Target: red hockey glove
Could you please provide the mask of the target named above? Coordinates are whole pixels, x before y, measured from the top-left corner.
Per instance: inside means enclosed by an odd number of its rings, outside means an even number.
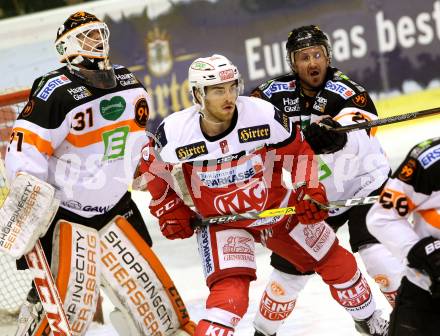
[[[326,195],[324,186],[320,183],[317,188],[308,188],[307,186],[303,186],[297,189],[296,192],[295,212],[299,222],[303,224],[313,224],[325,220],[328,216],[328,211],[320,208],[314,203],[309,199],[303,199],[307,195],[312,199],[318,202],[323,204],[327,204],[328,202]]]
[[[183,239],[191,237],[195,231],[191,226],[191,222],[197,215],[187,206],[183,202],[176,194],[169,196],[159,204],[155,204],[153,200],[149,207],[152,214],[159,219],[160,230],[165,237],[169,239]]]

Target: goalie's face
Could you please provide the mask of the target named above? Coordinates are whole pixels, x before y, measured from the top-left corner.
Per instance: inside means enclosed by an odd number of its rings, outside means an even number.
[[[237,79],[229,82],[208,86],[205,88],[206,92],[204,98],[205,106],[203,112],[208,120],[216,122],[222,122],[229,121],[232,119],[235,109],[235,105],[238,95],[238,86]],[[200,99],[203,99],[201,96]]]
[[[77,36],[78,42],[83,50],[88,51],[101,52],[103,51],[104,41],[104,34],[103,30],[93,29],[80,34],[81,35]]]

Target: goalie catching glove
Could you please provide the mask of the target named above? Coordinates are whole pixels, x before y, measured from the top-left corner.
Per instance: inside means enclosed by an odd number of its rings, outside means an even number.
[[[304,129],[303,133],[307,141],[313,150],[317,154],[327,154],[336,152],[340,150],[344,147],[347,142],[347,134],[342,132],[343,133],[338,133],[331,130],[332,128],[341,127],[341,125],[336,121],[329,117],[320,120],[319,124],[315,123],[309,124],[311,125]]]
[[[326,195],[324,186],[320,182],[317,188],[310,188],[304,185],[296,189],[296,195],[294,204],[295,208],[295,212],[299,222],[303,224],[312,224],[317,223],[324,220],[328,217],[328,211],[320,208],[316,203],[327,204],[328,202]],[[304,197],[308,194],[308,198]],[[312,200],[316,201],[315,204]]]
[[[409,251],[407,257],[408,262],[410,267],[426,272],[430,278],[432,282],[430,289],[433,296],[440,299],[440,240],[433,237],[425,237],[415,244]]]
[[[46,233],[59,206],[59,201],[54,198],[55,191],[54,187],[32,175],[26,173],[20,172],[13,181],[8,195],[0,209],[0,251],[8,254],[17,259],[29,252],[33,247],[38,239]]]

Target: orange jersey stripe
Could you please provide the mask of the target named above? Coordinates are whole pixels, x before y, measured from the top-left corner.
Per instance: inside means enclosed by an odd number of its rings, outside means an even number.
[[[137,125],[133,119],[129,120],[125,120],[108,126],[103,127],[87,133],[81,134],[74,134],[70,133],[66,138],[66,140],[76,147],[85,147],[97,143],[102,142],[102,132],[110,131],[116,128],[124,126],[129,126],[132,132],[144,130],[144,128]]]
[[[426,210],[422,210],[418,211],[419,213],[427,223],[438,229],[440,229],[440,214],[434,209],[428,209]]]
[[[44,139],[37,134],[27,129],[26,129],[18,127],[13,129],[13,132],[19,132],[23,133],[23,141],[37,148],[39,152],[46,154],[50,157],[53,153],[53,148],[51,142]]]

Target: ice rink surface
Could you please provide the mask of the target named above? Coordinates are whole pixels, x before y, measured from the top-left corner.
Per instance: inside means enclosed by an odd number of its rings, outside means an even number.
[[[146,212],[148,200],[145,193],[135,192],[134,198],[143,213],[154,242],[153,248],[170,274],[184,301],[193,320],[198,321],[202,316],[205,300],[208,294],[199,260],[196,241],[194,237],[184,240],[170,241],[163,238],[154,219]],[[332,300],[328,287],[315,275],[300,295],[295,308],[292,314],[279,332],[277,336],[295,336],[299,335],[324,336],[351,336],[358,335],[354,328],[353,322],[349,314]],[[406,122],[398,126],[377,133],[389,158],[394,170],[412,146],[423,140],[440,135],[440,117],[427,122],[419,121]],[[257,250],[257,271],[258,279],[251,284],[250,293],[250,303],[248,311],[236,330],[235,336],[252,336],[254,332],[252,321],[262,292],[272,269],[269,264],[270,251],[258,245]],[[113,308],[109,300],[104,298],[104,314],[108,324],[98,328],[94,328],[88,332],[86,336],[118,336],[109,323],[108,314]],[[371,279],[367,277],[373,290],[378,308],[382,309],[385,315],[390,314],[390,307]],[[337,233],[342,245],[348,249],[348,234],[346,225]],[[10,336],[14,335],[12,330],[7,332],[3,336]],[[362,262],[357,258],[360,267],[365,272]]]

